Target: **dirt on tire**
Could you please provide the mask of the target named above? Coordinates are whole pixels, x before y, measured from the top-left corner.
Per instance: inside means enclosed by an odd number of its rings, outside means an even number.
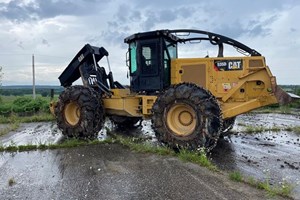
[[[101,99],[97,93],[92,89],[88,87],[82,86],[72,86],[65,89],[60,95],[59,100],[55,109],[55,113],[57,118],[57,123],[58,127],[62,132],[62,134],[68,137],[83,138],[93,138],[97,137],[99,131],[102,129],[104,121],[104,108]],[[66,106],[74,101],[78,106],[78,122],[75,124],[71,124],[66,120],[65,111]]]
[[[186,83],[180,83],[182,84],[175,85],[170,88],[157,99],[153,107],[152,127],[158,140],[172,147],[182,147],[191,149],[195,149],[203,147],[209,149],[214,147],[220,134],[222,127],[221,109],[215,97],[207,90],[194,84]],[[183,135],[176,134],[172,128],[170,128],[172,122],[168,121],[168,112],[175,106],[180,104],[191,109],[195,119],[195,127],[192,127],[190,133]],[[184,130],[184,122],[182,126]],[[183,108],[182,113],[185,112]]]

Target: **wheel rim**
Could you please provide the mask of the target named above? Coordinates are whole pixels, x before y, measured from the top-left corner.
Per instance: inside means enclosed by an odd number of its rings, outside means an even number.
[[[78,104],[74,102],[71,102],[69,103],[65,106],[64,113],[65,120],[71,125],[74,126],[79,123],[80,117],[80,108]]]
[[[197,121],[196,118],[196,113],[194,109],[190,106],[186,104],[182,103],[178,104],[176,104],[172,106],[169,110],[167,114],[167,125],[172,132],[176,135],[179,136],[187,136],[191,134],[192,134],[195,129]]]

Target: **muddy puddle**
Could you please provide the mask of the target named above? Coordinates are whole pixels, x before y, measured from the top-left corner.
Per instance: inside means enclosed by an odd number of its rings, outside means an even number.
[[[251,177],[262,181],[268,179],[271,184],[286,182],[291,183],[294,187],[293,195],[296,199],[300,199],[300,140],[299,142],[300,134],[289,131],[270,131],[258,133],[247,134],[245,131],[247,126],[271,128],[274,127],[284,129],[294,126],[300,126],[300,116],[279,114],[248,114],[237,117],[235,125],[233,129],[234,134],[219,140],[217,147],[209,154],[212,161],[221,169],[227,171],[239,171],[246,177]],[[0,143],[5,146],[12,144],[16,145],[33,144],[42,144],[57,143],[61,141],[63,137],[61,133],[54,122],[48,122],[46,123],[35,123],[21,124],[19,129],[4,136],[0,137]],[[152,130],[150,121],[143,121],[141,126],[129,132],[115,127],[108,121],[105,125],[105,127],[119,134],[137,136],[146,138],[155,142],[155,136]],[[107,137],[105,128],[99,134],[99,140],[103,139]]]

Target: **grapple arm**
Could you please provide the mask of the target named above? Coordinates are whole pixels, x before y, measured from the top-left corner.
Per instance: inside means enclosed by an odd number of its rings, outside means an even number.
[[[59,79],[62,86],[67,87],[69,86],[81,76],[80,71],[80,66],[84,64],[94,64],[95,61],[96,63],[101,60],[104,56],[108,56],[108,52],[102,47],[97,47],[86,44],[77,54],[70,63],[67,67],[58,78]]]

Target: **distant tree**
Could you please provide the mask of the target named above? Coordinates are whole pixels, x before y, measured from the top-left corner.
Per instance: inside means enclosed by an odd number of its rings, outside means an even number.
[[[47,97],[48,96],[48,92],[46,91],[42,91],[41,94],[42,97]]]

